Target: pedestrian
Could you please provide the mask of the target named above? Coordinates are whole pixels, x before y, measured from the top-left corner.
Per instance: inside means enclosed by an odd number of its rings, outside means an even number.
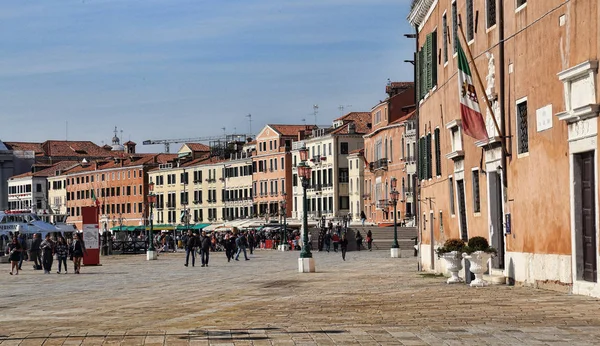
[[[362,226],[363,227],[365,226],[366,216],[365,212],[363,211],[361,211],[360,218],[361,218]]]
[[[58,241],[55,248],[55,251],[57,255],[58,266],[58,270],[57,273],[60,274],[61,272],[61,264],[64,268],[65,274],[67,274],[67,259],[69,251],[69,250],[68,246],[64,237],[60,236],[59,235]]]
[[[18,266],[19,271],[20,270],[22,270],[22,264],[24,260],[27,255],[27,240],[25,235],[24,234],[20,234],[18,238],[19,242],[21,245],[22,250],[20,253],[20,258]]]
[[[250,253],[251,254],[253,254],[253,249],[255,246],[255,238],[253,232],[250,232],[248,236],[248,245]]]
[[[235,259],[237,261],[239,261],[239,256],[242,251],[243,251],[245,259],[246,260],[250,260],[247,256],[246,248],[247,246],[247,242],[246,237],[244,233],[241,233],[236,240],[236,247],[238,248]]]
[[[19,263],[21,256],[22,248],[16,236],[13,236],[12,241],[8,246],[9,259],[11,263],[11,268],[10,275],[18,275],[19,271],[18,263]]]
[[[40,257],[40,251],[41,239],[40,234],[36,233],[33,235],[33,239],[32,244],[30,250],[30,261],[34,261],[33,269],[38,270],[42,269],[42,267]]]
[[[194,268],[195,264],[196,253],[195,253],[198,241],[197,236],[197,234],[192,234],[192,230],[188,230],[188,234],[185,237],[186,242],[185,244],[186,256],[186,260],[184,266],[187,267],[189,263],[189,258],[191,253],[192,261],[192,268],[193,266]]]
[[[359,251],[361,250],[363,239],[362,234],[361,236],[360,231],[357,231],[356,235],[355,237],[358,250]]]
[[[209,258],[209,253],[211,246],[211,238],[207,235],[205,231],[202,232],[201,245],[201,255],[202,267],[208,266]]]
[[[343,234],[340,242],[342,257],[342,258],[345,262],[346,253],[347,251],[348,241],[346,238],[346,234]]]
[[[333,244],[334,252],[336,252],[337,254],[340,239],[339,234],[338,236],[337,232],[334,232],[332,236],[331,237]]]
[[[372,249],[372,244],[373,240],[372,235],[372,231],[370,230],[368,230],[366,239],[368,247],[368,250],[371,251]]]
[[[72,257],[74,265],[74,270],[75,274],[80,274],[81,261],[85,252],[87,256],[87,251],[84,242],[82,238],[82,233],[75,233],[75,238],[72,244]]]
[[[42,254],[42,261],[45,274],[50,274],[53,262],[54,248],[54,243],[51,239],[49,232],[45,237],[44,241],[41,243],[40,247]]]
[[[232,258],[233,258],[235,251],[236,238],[234,234],[228,232],[225,237],[225,248],[226,256],[229,263]]]
[[[331,240],[332,240],[330,232],[326,232],[324,236],[323,237],[323,243],[326,251],[329,253],[330,251]]]

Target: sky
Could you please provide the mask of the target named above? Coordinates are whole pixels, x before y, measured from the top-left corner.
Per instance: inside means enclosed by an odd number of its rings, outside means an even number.
[[[318,104],[317,124],[331,124],[332,120],[349,111],[368,111],[384,98],[386,81],[412,81],[412,65],[403,61],[412,59],[414,41],[402,35],[413,32],[406,19],[411,0],[70,0],[50,1],[28,0],[4,0],[0,7],[0,141],[41,141],[51,139],[90,140],[100,145],[110,142],[115,125],[122,133],[122,139],[137,142],[139,152],[160,152],[163,146],[141,146],[142,140],[191,138],[237,133],[258,133],[267,123],[294,124],[314,124],[313,105]]]

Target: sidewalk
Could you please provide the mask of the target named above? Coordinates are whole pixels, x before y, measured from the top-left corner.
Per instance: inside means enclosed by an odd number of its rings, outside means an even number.
[[[102,257],[103,267],[83,267],[81,275],[45,274],[26,269],[17,276],[8,275],[9,265],[0,264],[0,324],[0,345],[217,345],[547,345],[600,345],[600,302],[595,299],[521,287],[498,286],[483,288],[471,288],[464,285],[446,285],[444,278],[417,274],[415,258],[390,259],[388,251],[349,252],[345,263],[339,253],[314,253],[317,274],[297,274],[298,252],[259,251],[250,256],[252,260],[227,263],[224,253],[211,253],[210,267],[183,267],[184,253],[162,253],[157,261],[149,262],[142,255]]]

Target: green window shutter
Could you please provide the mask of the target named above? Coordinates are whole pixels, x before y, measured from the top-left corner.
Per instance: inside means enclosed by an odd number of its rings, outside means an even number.
[[[436,128],[434,132],[435,146],[436,166],[436,176],[441,176],[441,152],[440,133],[440,129]]]
[[[437,66],[438,68],[437,60],[438,62],[437,55],[437,31],[435,31],[430,34],[431,36],[431,41],[430,48],[431,54],[430,58],[431,63],[430,68],[430,74],[431,78],[429,82],[431,88],[435,87],[437,84]]]
[[[416,72],[415,79],[415,91],[417,94],[419,100],[422,99],[421,88],[421,68],[422,62],[420,54],[420,51],[417,51],[415,55],[416,65],[416,69],[415,74]]]
[[[427,173],[427,179],[433,178],[432,177],[432,142],[431,144],[432,136],[430,132],[427,136],[426,143],[426,147],[427,165],[426,169]]]
[[[428,34],[426,38],[425,46],[426,62],[426,90],[428,91],[432,89],[432,74],[431,76],[432,68],[432,35]]]
[[[420,137],[422,138],[419,138],[418,146],[419,144],[418,151],[418,157],[419,163],[418,161],[419,175],[419,180],[423,180],[425,176],[424,167],[425,160],[424,159],[424,137]]]
[[[422,62],[421,66],[420,75],[420,85],[421,99],[425,97],[425,95],[427,92],[426,71],[426,56],[424,47],[423,47],[420,52],[420,58]]]

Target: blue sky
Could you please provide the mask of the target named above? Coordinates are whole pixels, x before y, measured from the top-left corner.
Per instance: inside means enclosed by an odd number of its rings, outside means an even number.
[[[412,31],[406,20],[410,0],[88,0],[70,1],[4,0],[0,7],[0,139],[6,141],[37,141],[66,138],[68,121],[68,139],[91,140],[99,144],[110,141],[114,125],[123,130],[123,137],[140,143],[139,151],[161,151],[163,146],[140,147],[144,139],[181,138],[220,135],[222,131],[244,133],[249,131],[247,114],[252,114],[252,130],[254,134],[267,123],[314,123],[313,104],[319,104],[318,124],[327,124],[340,115],[339,105],[345,105],[347,111],[367,111],[385,96],[384,89],[388,78],[397,81],[412,81],[412,65],[402,62],[411,58],[415,43],[402,35]]]

